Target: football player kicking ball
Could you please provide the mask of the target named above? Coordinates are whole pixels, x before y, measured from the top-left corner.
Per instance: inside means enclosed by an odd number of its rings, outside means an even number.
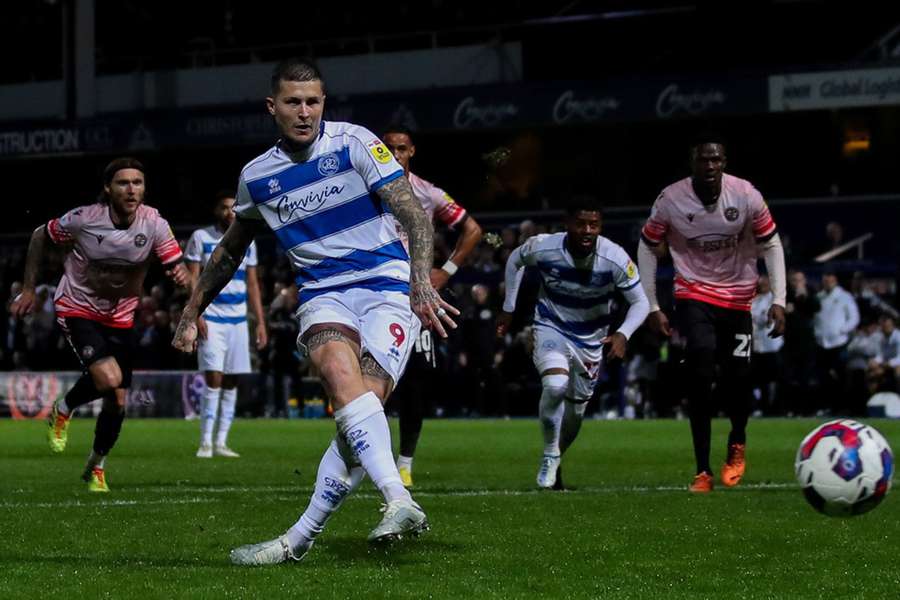
[[[539,416],[543,434],[544,448],[537,476],[537,485],[543,489],[562,488],[559,470],[562,456],[575,439],[580,429],[586,406],[594,391],[603,359],[604,346],[608,347],[607,358],[621,359],[625,356],[628,339],[647,317],[649,306],[638,276],[637,268],[620,246],[601,236],[601,212],[596,203],[584,197],[573,202],[568,212],[565,232],[533,236],[510,254],[505,271],[506,297],[497,326],[497,336],[504,336],[511,321],[525,266],[536,267],[540,275],[541,285],[534,317],[534,362],[542,381]],[[611,302],[616,289],[622,293],[629,305],[625,320],[615,332],[609,334],[611,319]]]
[[[665,188],[654,203],[651,214],[642,231],[638,253],[639,269],[651,306],[648,325],[664,335],[670,335],[669,321],[656,300],[656,278],[657,258],[667,245],[675,267],[674,293],[678,332],[686,339],[686,365],[688,373],[688,406],[697,471],[689,490],[695,493],[708,493],[714,488],[710,460],[711,420],[714,413],[712,398],[713,384],[719,370],[719,396],[724,401],[731,423],[725,463],[720,473],[724,486],[738,485],[745,471],[746,428],[751,408],[751,379],[752,322],[750,310],[758,279],[757,261],[760,254],[764,258],[774,296],[768,315],[773,327],[770,337],[778,337],[784,332],[786,287],[783,249],[773,219],[760,193],[747,181],[725,174],[726,156],[724,143],[715,135],[707,134],[699,137],[690,147],[692,175]]]
[[[71,412],[96,398],[102,398],[103,405],[96,424],[93,446],[82,477],[91,492],[109,492],[104,472],[106,458],[118,438],[125,414],[126,394],[132,380],[132,358],[135,346],[133,319],[149,263],[154,256],[165,266],[166,274],[181,286],[189,285],[190,277],[181,261],[182,252],[168,224],[155,209],[143,204],[145,190],[144,167],[134,158],[119,158],[111,162],[104,171],[102,195],[96,203],[79,207],[35,229],[28,248],[23,290],[10,307],[13,316],[22,317],[34,308],[36,280],[47,240],[67,248],[63,275],[55,293],[54,306],[58,322],[86,371],[64,397],[54,403],[48,422],[48,441],[52,452],[59,453],[65,449]]]
[[[271,229],[294,267],[299,293],[299,346],[318,370],[335,409],[336,435],[320,460],[314,492],[303,514],[284,534],[264,542],[242,546],[231,551],[231,562],[241,565],[267,565],[302,559],[346,496],[357,487],[366,473],[383,495],[386,506],[380,523],[369,533],[369,542],[383,542],[421,533],[429,528],[425,513],[403,485],[392,455],[390,430],[382,405],[400,378],[421,325],[435,328],[439,335],[446,336],[445,326],[456,327],[451,315],[459,312],[440,299],[429,280],[433,257],[433,229],[400,166],[380,140],[361,126],[323,120],[326,87],[318,68],[308,60],[288,59],[275,66],[267,106],[282,135],[274,147],[247,165],[239,178],[235,219],[205,265],[177,327],[173,344],[179,349],[193,351],[197,340],[197,319],[232,278],[256,234]],[[395,218],[409,235],[409,255],[398,237]]]

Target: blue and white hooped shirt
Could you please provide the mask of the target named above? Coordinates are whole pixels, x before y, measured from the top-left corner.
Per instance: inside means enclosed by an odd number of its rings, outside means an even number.
[[[256,243],[252,241],[244,259],[241,263],[233,278],[210,304],[203,314],[204,318],[211,322],[231,324],[244,323],[247,317],[247,298],[246,271],[247,267],[256,267],[258,263]],[[202,268],[208,261],[212,253],[224,234],[213,225],[205,228],[194,231],[189,240],[184,254],[185,260],[200,263]]]
[[[235,209],[239,218],[264,219],[287,254],[295,272],[301,303],[325,292],[358,288],[409,293],[409,257],[398,235],[394,218],[375,193],[379,188],[403,175],[403,170],[383,143],[367,129],[348,123],[323,121],[318,139],[313,144],[306,160],[297,161],[278,144],[248,164],[241,173]]]

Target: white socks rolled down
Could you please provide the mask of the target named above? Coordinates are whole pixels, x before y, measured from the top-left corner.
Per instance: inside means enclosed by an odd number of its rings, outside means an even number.
[[[201,445],[211,445],[214,426],[218,412],[221,393],[221,389],[206,387],[203,393],[202,402],[201,439]]]
[[[216,446],[226,446],[228,434],[234,419],[237,399],[237,388],[222,390],[221,400],[216,438]]]
[[[335,412],[335,418],[339,433],[343,435],[348,444],[353,456],[357,459],[388,502],[401,499],[410,500],[411,496],[402,483],[393,457],[389,425],[383,410],[381,402],[373,392],[367,392]]]
[[[344,500],[359,484],[365,476],[365,472],[361,466],[349,466],[342,455],[338,439],[334,438],[321,459],[318,469],[314,492],[306,509],[299,519],[288,531],[286,535],[292,548],[309,545],[323,529],[330,515],[338,509]]]
[[[539,406],[539,414],[544,440],[544,455],[560,456],[560,431],[564,410],[563,401],[568,386],[569,378],[567,374],[554,374],[542,376],[542,393]]]

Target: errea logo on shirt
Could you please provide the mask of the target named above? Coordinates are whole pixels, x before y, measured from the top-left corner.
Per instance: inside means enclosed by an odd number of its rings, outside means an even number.
[[[274,194],[281,191],[280,181],[276,178],[272,178],[267,181],[270,194]]]

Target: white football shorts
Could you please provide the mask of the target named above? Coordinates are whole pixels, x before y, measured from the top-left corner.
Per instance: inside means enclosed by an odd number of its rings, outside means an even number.
[[[566,397],[577,400],[589,400],[592,396],[598,380],[602,361],[602,347],[595,349],[582,347],[553,328],[536,322],[533,329],[534,337],[533,361],[539,373],[555,368],[568,370],[569,381]]]
[[[395,386],[403,373],[421,327],[418,317],[412,312],[408,295],[398,292],[376,291],[359,288],[341,291],[329,292],[314,297],[299,308],[296,314],[299,321],[298,347],[305,355],[306,349],[300,341],[311,326],[324,323],[340,323],[359,333],[362,354],[368,352],[391,377]]]
[[[232,324],[228,323],[217,323],[206,319],[207,331],[207,338],[198,341],[198,366],[201,371],[217,371],[226,374],[245,374],[251,372],[248,325],[246,321]]]

